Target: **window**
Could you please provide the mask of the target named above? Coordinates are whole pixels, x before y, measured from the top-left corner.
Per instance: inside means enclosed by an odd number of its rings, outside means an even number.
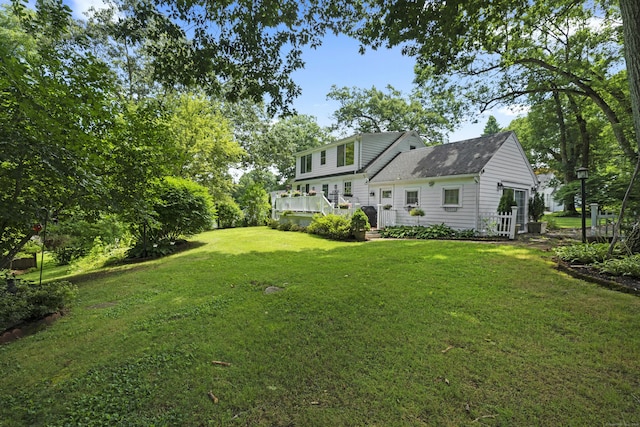
[[[300,165],[300,172],[301,174],[308,173],[312,171],[312,154],[307,154],[309,155],[301,156]]]
[[[444,188],[443,191],[443,206],[460,206],[460,188]]]
[[[405,193],[405,204],[408,205],[418,205],[418,190],[407,190]]]
[[[344,189],[343,194],[346,196],[351,196],[352,194],[352,183],[350,182],[344,182]]]
[[[310,184],[306,184],[304,190],[305,193],[309,193],[310,188]]]
[[[340,145],[337,148],[337,166],[339,167],[349,165],[354,165],[354,142],[349,143]]]
[[[321,165],[325,165],[326,163],[326,150],[322,150],[320,154],[320,163]]]
[[[381,195],[382,198],[384,199],[388,199],[392,197],[392,190],[382,190]]]
[[[322,191],[325,197],[328,198],[329,194],[329,185],[327,184],[323,184],[322,187]]]

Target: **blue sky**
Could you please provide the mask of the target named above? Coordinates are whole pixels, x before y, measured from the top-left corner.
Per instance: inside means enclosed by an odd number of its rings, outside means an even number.
[[[302,57],[306,64],[304,69],[296,71],[293,75],[294,81],[302,88],[302,93],[296,100],[293,106],[299,113],[315,116],[321,126],[327,126],[333,123],[331,116],[338,107],[338,102],[327,100],[326,96],[332,85],[363,88],[375,87],[382,90],[389,84],[406,94],[412,90],[414,59],[402,56],[399,49],[374,51],[368,50],[365,55],[360,55],[358,42],[345,36],[326,36],[322,46],[316,49],[308,49]],[[480,136],[490,114],[494,115],[501,127],[505,127],[517,116],[511,109],[501,108],[476,116],[477,123],[464,123],[448,137],[450,142]],[[86,19],[83,13],[92,6],[99,7],[103,4],[101,0],[66,0],[73,12],[75,18]],[[3,4],[6,0],[0,0]]]

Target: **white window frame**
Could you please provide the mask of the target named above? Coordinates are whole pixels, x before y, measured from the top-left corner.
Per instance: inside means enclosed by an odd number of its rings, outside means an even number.
[[[404,201],[406,206],[419,206],[420,204],[420,189],[418,188],[406,188],[404,192]],[[415,192],[416,194],[416,199],[417,199],[415,204],[411,203],[409,203],[408,198],[408,193],[410,193],[411,192]]]
[[[353,191],[352,182],[350,181],[345,181],[343,184],[343,195],[353,195]],[[347,192],[347,188],[348,186],[348,190]]]
[[[307,154],[309,155],[304,155],[299,158],[301,159],[300,166],[300,174],[304,174],[312,172],[312,162],[313,164],[312,158],[313,160],[312,154]]]
[[[441,204],[442,202],[442,207],[462,207],[462,187],[460,186],[450,186],[446,187],[442,187],[442,197]],[[451,191],[452,190],[457,190],[458,192],[458,200],[456,204],[446,203],[446,198],[445,196],[447,191]]]

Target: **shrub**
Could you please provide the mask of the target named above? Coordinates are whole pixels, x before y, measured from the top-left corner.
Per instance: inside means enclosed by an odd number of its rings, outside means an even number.
[[[288,231],[291,229],[292,223],[289,221],[284,221],[278,225],[278,230],[283,231]]]
[[[351,218],[351,232],[359,232],[366,231],[370,230],[370,226],[367,215],[362,209],[358,208],[354,213]]]
[[[210,229],[216,214],[212,199],[206,187],[186,179],[174,177],[165,177],[158,194],[159,202],[155,204],[154,209],[159,226],[155,231],[156,241],[166,240],[176,240],[182,236],[189,236]]]
[[[428,239],[461,238],[467,238],[475,236],[474,230],[469,230],[457,231],[444,224],[437,224],[439,225],[423,226],[400,226],[388,227],[381,231],[381,236],[387,238],[405,238]]]
[[[351,222],[349,218],[340,215],[330,214],[325,216],[319,214],[314,215],[313,219],[307,230],[310,233],[336,240],[347,240],[351,235]]]
[[[541,219],[544,214],[545,207],[544,198],[542,193],[536,192],[534,196],[529,199],[529,210],[528,208],[529,217],[533,222],[537,222]]]
[[[271,218],[267,221],[267,226],[272,229],[278,229],[279,225],[280,224],[278,220]]]
[[[0,331],[10,328],[22,322],[41,318],[49,314],[57,312],[68,306],[77,295],[77,288],[69,282],[64,281],[45,283],[40,285],[25,281],[17,282],[14,293],[8,290],[7,283],[12,278],[2,277],[0,281]]]
[[[241,223],[243,216],[243,212],[234,200],[228,199],[229,200],[218,201],[216,205],[218,228],[231,228],[235,227]]]
[[[603,262],[607,257],[609,246],[609,244],[603,243],[594,243],[590,244],[577,244],[555,248],[554,251],[557,257],[566,262],[586,264],[592,264],[598,262]]]

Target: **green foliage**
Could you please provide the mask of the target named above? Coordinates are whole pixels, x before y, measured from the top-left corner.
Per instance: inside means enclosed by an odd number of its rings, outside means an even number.
[[[58,219],[58,223],[49,223],[47,233],[47,249],[52,251],[55,259],[59,265],[67,265],[72,261],[82,257],[89,253],[98,241],[100,246],[109,245],[117,245],[126,234],[125,225],[112,215],[103,215],[96,219],[76,212],[68,216]]]
[[[440,94],[433,90],[427,94],[416,90],[407,97],[390,85],[386,86],[386,93],[373,87],[367,89],[340,87],[333,85],[326,98],[338,101],[340,105],[334,116],[337,122],[335,129],[342,129],[355,130],[361,133],[370,133],[390,131],[415,131],[429,141],[442,142],[446,140],[446,133],[452,131],[458,119],[454,99],[448,98],[448,93]]]
[[[367,231],[371,228],[369,223],[368,218],[364,211],[362,209],[358,208],[354,213],[351,218],[351,232],[358,232]]]
[[[316,214],[307,229],[309,233],[318,235],[335,240],[347,240],[351,235],[351,223],[350,219],[342,215],[330,214],[324,216],[320,214]]]
[[[212,199],[207,189],[203,186],[182,178],[166,177],[163,181],[157,193],[158,200],[154,207],[156,224],[152,230],[153,241],[158,242],[165,240],[176,240],[182,236],[189,236],[210,229],[216,214]]]
[[[410,216],[424,216],[425,214],[424,210],[419,208],[414,208],[409,211]]]
[[[269,202],[269,196],[260,183],[254,183],[246,189],[240,202],[243,210],[245,224],[251,226],[264,225],[266,220],[270,217],[271,211],[271,205]]]
[[[17,281],[14,292],[9,291],[8,282],[17,280],[6,276],[0,279],[0,332],[24,321],[39,319],[47,315],[61,310],[69,305],[77,296],[77,288],[69,282],[64,281],[45,283],[40,285],[26,281]]]
[[[107,151],[102,136],[111,119],[113,84],[113,75],[103,62],[96,59],[79,38],[73,36],[74,28],[69,9],[60,2],[36,2],[36,11],[24,11],[22,2],[14,2],[13,7],[0,9],[0,55],[2,62],[0,69],[0,90],[2,102],[0,110],[0,177],[0,250],[0,269],[6,265],[34,233],[32,229],[34,224],[43,222],[45,210],[57,210],[79,206],[89,209],[98,204],[105,188],[99,177],[104,172],[102,155]],[[22,17],[15,16],[16,12],[23,12]]]
[[[483,136],[495,134],[501,132],[501,129],[498,123],[496,118],[492,115],[490,115],[488,119],[482,134]]]
[[[221,200],[217,201],[215,205],[217,214],[218,228],[232,228],[238,226],[241,222],[243,218],[243,212],[234,200],[228,197]]]
[[[502,213],[511,213],[512,207],[517,206],[515,199],[513,190],[509,189],[504,189],[498,205],[497,212]]]
[[[455,230],[443,223],[429,226],[397,226],[387,227],[380,232],[381,237],[388,238],[397,238],[401,239],[405,238],[426,239],[439,239],[462,238],[471,238],[475,236],[474,230]]]
[[[529,204],[528,211],[530,219],[534,222],[538,222],[544,214],[545,209],[544,196],[540,193],[536,192],[533,197],[529,198]]]
[[[577,244],[559,247],[554,249],[554,251],[557,257],[566,262],[584,264],[592,264],[598,262],[603,262],[608,256],[609,244],[603,243],[590,243],[586,244]]]
[[[594,267],[604,273],[605,273],[617,276],[629,276],[637,278],[640,278],[640,254],[630,256],[626,256],[619,258],[609,259],[594,264]]]

